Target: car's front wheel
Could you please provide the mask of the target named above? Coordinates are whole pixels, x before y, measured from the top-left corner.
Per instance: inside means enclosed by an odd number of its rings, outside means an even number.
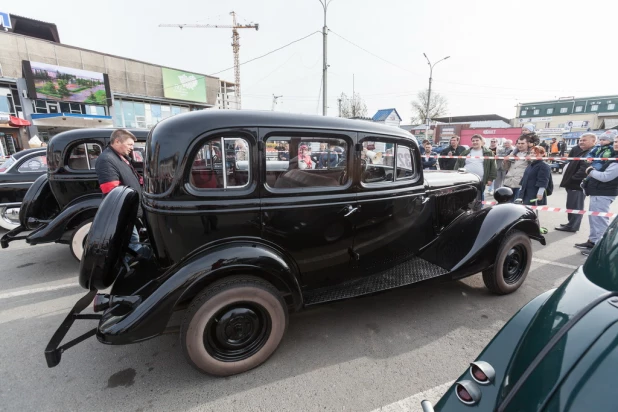
[[[90,230],[92,223],[93,219],[89,219],[81,223],[80,223],[73,233],[70,240],[70,246],[71,252],[73,256],[77,261],[81,261],[87,236]]]
[[[0,207],[0,227],[1,227],[7,230],[12,230],[20,225],[19,218],[19,208],[11,207]]]
[[[202,372],[218,376],[229,376],[247,371],[260,365],[267,360],[278,347],[287,328],[288,316],[287,307],[278,290],[269,283],[253,276],[235,276],[215,282],[194,298],[185,315],[181,330],[181,338],[184,355],[190,364]]]
[[[491,292],[502,295],[511,293],[517,290],[523,283],[528,273],[531,264],[532,254],[532,250],[530,238],[524,233],[520,231],[514,230],[508,233],[503,240],[498,251],[494,265],[490,268],[482,272],[485,285]]]

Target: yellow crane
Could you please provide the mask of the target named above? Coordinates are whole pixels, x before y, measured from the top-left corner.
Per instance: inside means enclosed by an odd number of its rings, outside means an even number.
[[[230,25],[193,24],[160,24],[159,27],[179,27],[180,29],[187,28],[232,28],[232,43],[234,58],[235,84],[235,92],[237,100],[237,108],[241,109],[241,91],[240,74],[239,51],[240,46],[238,29],[243,29],[252,28],[259,29],[259,24],[237,24],[235,11],[230,12],[234,23]]]

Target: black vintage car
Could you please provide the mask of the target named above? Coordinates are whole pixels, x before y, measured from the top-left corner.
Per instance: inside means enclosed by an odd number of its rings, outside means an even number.
[[[459,279],[482,271],[486,286],[497,295],[516,291],[526,278],[532,260],[531,238],[545,244],[535,213],[525,206],[507,203],[513,195],[506,187],[497,191],[495,197],[502,204],[473,212],[470,208],[480,189],[478,176],[461,171],[423,172],[418,145],[405,131],[368,122],[336,118],[242,111],[201,111],[175,116],[159,123],[147,138],[142,199],[131,187],[116,187],[105,197],[93,221],[80,265],[79,282],[89,292],[77,302],[48,344],[45,353],[48,366],[57,366],[64,351],[94,334],[101,343],[116,345],[138,342],[169,332],[180,333],[183,351],[190,364],[202,371],[222,377],[243,372],[261,364],[275,351],[284,336],[289,313],[323,303],[370,294],[435,278]],[[127,247],[139,207],[143,212],[152,258],[136,255]],[[99,319],[97,328],[63,345],[62,341],[76,319]],[[169,324],[173,312],[185,311],[180,325]],[[273,148],[288,153],[276,159],[266,152]],[[94,301],[94,314],[81,313]],[[96,292],[112,287],[109,293]]]
[[[46,148],[36,148],[21,151],[14,154],[0,165],[0,227],[8,230],[12,230],[19,226],[19,211],[25,195],[30,187],[38,177],[47,173]]]
[[[4,235],[0,241],[2,248],[8,247],[11,241],[23,239],[31,245],[54,242],[69,244],[72,255],[80,261],[83,250],[83,243],[98,208],[103,199],[98,183],[95,167],[97,158],[108,143],[113,129],[79,129],[60,133],[50,140],[47,152],[48,172],[39,177],[30,187],[24,198],[19,214],[19,226]],[[130,130],[138,138],[132,155],[135,168],[141,173],[143,169],[143,156],[147,130]],[[21,234],[29,230],[29,234]]]

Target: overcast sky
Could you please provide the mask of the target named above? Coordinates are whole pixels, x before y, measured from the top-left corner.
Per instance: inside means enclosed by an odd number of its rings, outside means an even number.
[[[488,0],[380,0],[332,0],[328,8],[327,25],[333,32],[328,35],[328,95],[329,115],[337,115],[337,97],[343,92],[351,95],[353,87],[366,101],[369,117],[379,109],[395,107],[407,124],[412,114],[411,103],[417,92],[427,88],[429,70],[423,51],[432,61],[451,56],[434,68],[434,89],[449,99],[448,115],[497,114],[510,118],[514,117],[516,103],[567,96],[582,96],[618,93],[616,41],[618,1],[522,0],[515,2]],[[323,24],[323,10],[319,0],[262,0],[194,1],[172,0],[79,2],[80,6],[40,0],[5,4],[5,11],[57,24],[62,43],[200,73],[211,74],[233,66],[230,29],[192,29],[158,28],[159,23],[188,23],[231,24],[230,10],[236,12],[240,23],[259,22],[260,30],[241,29],[240,61],[247,61],[321,29]],[[243,109],[271,110],[272,94],[282,95],[276,110],[297,113],[321,114],[322,35],[315,35],[259,60],[241,66]],[[216,76],[233,81],[235,72],[228,70]],[[342,37],[374,54],[370,54],[345,41]]]

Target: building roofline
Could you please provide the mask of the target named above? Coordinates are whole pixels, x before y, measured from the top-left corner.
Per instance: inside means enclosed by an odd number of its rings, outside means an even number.
[[[105,56],[121,59],[163,68],[180,71],[187,72],[186,68],[185,70],[181,69],[144,61],[134,59],[93,50],[75,46],[70,45],[63,43],[58,43],[51,41],[25,35],[8,32],[0,32],[0,34],[5,35],[17,36],[44,42],[49,43],[53,45],[65,47],[77,50],[89,52],[99,54]],[[218,80],[222,80],[221,78],[214,76],[195,72],[191,71],[190,73],[196,74],[201,76],[210,78]]]
[[[610,98],[614,98],[618,99],[618,94],[613,95],[594,96],[584,97],[575,97],[571,99],[559,99],[539,101],[529,102],[523,102],[518,105],[522,106],[534,104],[553,103],[558,102],[570,102],[582,100],[603,99]]]

